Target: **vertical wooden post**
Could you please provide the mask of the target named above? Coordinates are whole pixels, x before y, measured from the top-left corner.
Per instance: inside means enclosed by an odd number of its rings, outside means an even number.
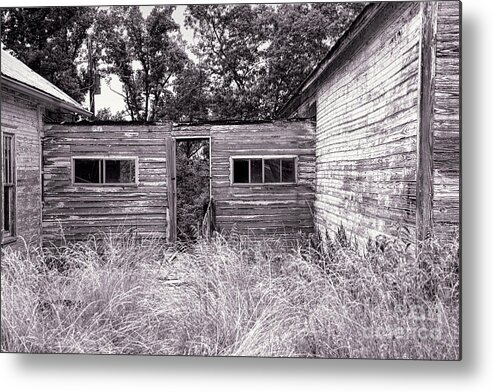
[[[168,207],[168,212],[167,221],[168,225],[167,230],[167,240],[172,243],[176,241],[177,237],[176,210],[176,140],[172,136],[168,136],[166,142],[167,183]]]
[[[39,147],[39,173],[40,191],[41,195],[39,217],[40,215],[39,230],[39,244],[37,245],[43,246],[43,223],[44,197],[44,184],[43,161],[43,143],[44,135],[43,118],[45,111],[44,106],[38,104],[36,107],[37,111],[37,126]]]
[[[436,39],[438,3],[425,1],[420,3],[421,25],[418,82],[418,119],[417,142],[416,201],[416,233],[418,241],[423,240],[432,232],[433,224],[433,119],[435,92]]]

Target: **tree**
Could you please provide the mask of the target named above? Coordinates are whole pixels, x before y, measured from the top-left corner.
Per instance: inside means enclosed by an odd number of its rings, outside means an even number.
[[[125,121],[125,113],[121,111],[119,111],[114,114],[111,112],[110,108],[106,107],[105,108],[99,109],[95,116],[97,120],[104,121]]]
[[[215,116],[225,118],[272,118],[296,88],[328,51],[365,5],[362,3],[311,3],[306,4],[284,4],[271,6],[261,5],[197,5],[188,7],[185,21],[188,26],[193,28],[198,39],[195,50],[208,72],[213,100],[210,104],[210,110]]]
[[[268,24],[271,40],[266,55],[267,71],[262,85],[261,94],[265,97],[266,105],[265,110],[271,117],[278,111],[311,71],[324,57],[333,45],[364,7],[364,3],[304,3],[299,4],[284,4],[268,9],[271,13]]]
[[[207,71],[213,100],[210,104],[212,113],[217,117],[228,118],[249,118],[258,116],[258,108],[262,98],[258,91],[259,83],[264,73],[263,61],[264,53],[262,45],[266,40],[265,30],[263,26],[263,17],[266,6],[236,5],[188,5],[185,21],[186,25],[193,28],[198,40],[195,50]]]
[[[185,66],[187,57],[179,38],[179,27],[172,18],[173,6],[155,6],[149,16],[144,18],[138,6],[117,6],[101,12],[98,17],[95,29],[95,37],[103,45],[102,61],[108,64],[107,73],[117,75],[123,86],[124,92],[123,96],[130,116],[132,120],[146,121],[153,121],[157,119],[158,112],[162,112],[164,103],[169,96],[169,89],[174,78]]]
[[[89,7],[47,7],[43,8],[5,8],[1,10],[2,16],[2,32],[1,39],[6,48],[12,50],[17,58],[79,102],[83,101],[89,85],[89,81],[86,73],[77,67],[77,60],[80,55],[87,31],[91,25],[96,11]]]
[[[207,76],[207,71],[201,66],[196,64],[191,61],[187,61],[186,65],[181,72],[177,74],[173,82],[173,89],[167,92],[157,116],[160,120],[169,120],[179,122],[191,122],[195,120],[207,119],[210,114],[210,106],[212,101],[210,89],[210,82]]]

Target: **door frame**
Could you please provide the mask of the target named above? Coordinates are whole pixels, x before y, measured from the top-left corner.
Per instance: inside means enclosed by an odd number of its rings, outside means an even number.
[[[210,135],[187,135],[186,136],[172,135],[167,138],[166,146],[167,150],[167,176],[168,212],[167,219],[168,223],[167,234],[167,238],[168,242],[173,243],[177,241],[177,195],[176,172],[176,154],[177,142],[189,140],[208,140],[209,144],[209,199],[212,200],[212,139]]]

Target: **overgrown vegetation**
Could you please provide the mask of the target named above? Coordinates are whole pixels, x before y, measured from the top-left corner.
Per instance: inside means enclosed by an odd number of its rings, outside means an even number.
[[[54,352],[266,356],[294,356],[356,358],[398,358],[457,359],[459,355],[459,301],[458,240],[445,246],[432,239],[424,245],[417,261],[413,251],[398,241],[371,248],[360,256],[340,234],[323,250],[311,240],[301,239],[295,246],[287,247],[280,240],[257,241],[237,235],[226,237],[218,235],[209,242],[200,241],[185,250],[167,246],[151,239],[140,240],[129,234],[120,234],[49,250],[29,249],[28,256],[7,249],[2,258],[1,351],[22,352]]]

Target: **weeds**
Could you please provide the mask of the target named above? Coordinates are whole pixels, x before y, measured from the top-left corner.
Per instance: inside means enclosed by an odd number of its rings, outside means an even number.
[[[370,243],[363,254],[355,250],[343,232],[324,246],[310,240],[300,240],[295,246],[287,247],[280,241],[271,240],[259,241],[236,235],[225,237],[217,235],[210,241],[200,241],[188,247],[169,247],[154,239],[137,239],[131,234],[110,235],[80,243],[40,250],[30,249],[27,254],[6,250],[2,256],[2,304],[1,351],[24,352],[130,353],[136,354],[273,356],[303,356],[345,358],[390,358],[455,359],[459,358],[459,313],[458,240],[446,246],[433,239],[422,245],[417,259],[407,245],[398,241]]]

